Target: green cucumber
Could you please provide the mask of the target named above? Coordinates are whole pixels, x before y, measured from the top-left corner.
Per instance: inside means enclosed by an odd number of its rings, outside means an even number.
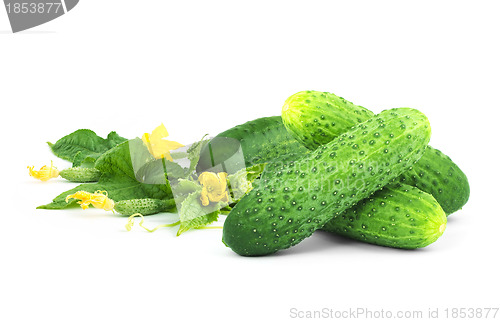
[[[447,219],[446,215],[439,204],[433,196],[411,186],[399,184],[389,184],[368,198],[363,200],[356,205],[335,216],[322,227],[322,229],[331,232],[354,239],[369,243],[396,248],[412,249],[424,247],[436,241],[443,233],[446,227]]]
[[[434,196],[445,212],[448,215],[461,209],[467,203],[470,193],[470,188],[467,177],[457,165],[447,156],[437,149],[428,146],[425,153],[419,161],[407,171],[397,178],[398,181],[415,187]]]
[[[73,168],[68,168],[60,171],[60,176],[65,179],[72,182],[84,183],[89,182],[97,182],[101,176],[101,172],[95,168],[75,167],[71,167]]]
[[[115,202],[114,210],[123,215],[130,216],[134,214],[139,213],[143,215],[148,215],[155,214],[161,212],[171,211],[175,209],[175,200],[173,199],[166,200],[147,198],[141,199],[132,199]]]
[[[235,170],[229,172],[234,172],[242,168],[258,164],[266,163],[273,160],[289,160],[295,154],[303,154],[308,153],[308,149],[304,147],[301,143],[295,140],[284,127],[280,116],[273,117],[263,117],[234,127],[219,134],[215,137],[202,149],[199,162],[197,166],[197,172],[200,173],[226,161],[236,154],[241,146],[241,152],[243,153],[241,162],[236,158],[231,165]]]
[[[298,160],[284,163],[280,169],[271,168],[263,170],[265,179],[244,197],[239,202],[231,211],[225,221],[223,231],[223,242],[239,255],[254,256],[270,254],[297,244],[309,236],[337,214],[342,212],[386,185],[405,171],[421,157],[430,139],[430,126],[426,116],[417,110],[406,108],[385,110],[375,117],[357,125],[337,138]]]
[[[369,119],[374,116],[374,113],[363,107],[356,105],[349,101],[332,93],[312,91],[303,91],[290,96],[285,102],[282,108],[282,120],[284,125],[291,134],[306,147],[312,150],[331,141],[334,138],[345,132],[353,126]]]
[[[312,91],[305,91],[294,94],[287,99],[282,110],[283,123],[290,133],[307,147],[313,150],[337,137],[355,125],[370,118],[374,114],[370,111],[331,93]],[[428,146],[423,157],[407,172],[401,175],[398,181],[417,187],[423,191],[432,194],[448,215],[462,208],[468,200],[470,193],[470,187],[466,176],[456,164],[448,157],[438,150]]]

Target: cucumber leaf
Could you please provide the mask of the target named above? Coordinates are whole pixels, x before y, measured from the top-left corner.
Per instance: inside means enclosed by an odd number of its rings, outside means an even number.
[[[195,169],[199,161],[202,148],[209,142],[208,138],[206,141],[205,137],[208,135],[204,135],[201,140],[191,145],[187,151],[189,162],[190,160],[190,166],[188,170],[188,174],[191,174]]]
[[[102,174],[98,182],[82,184],[59,195],[50,203],[46,205],[39,206],[38,209],[63,209],[76,204],[76,200],[72,199],[68,204],[65,201],[66,196],[80,190],[87,191],[92,193],[98,190],[103,190],[107,191],[109,197],[115,201],[148,198],[167,200],[173,198],[172,191],[164,173],[156,173],[155,183],[145,183],[141,181],[141,177],[137,177],[133,165],[130,150],[130,146],[134,146],[134,158],[148,158],[149,153],[144,145],[139,150],[138,138],[118,144],[117,146],[102,154],[96,162],[95,166]]]
[[[179,179],[175,187],[175,192],[181,194],[190,194],[193,192],[199,192],[202,190],[202,186],[196,181],[194,181],[186,179]]]
[[[182,201],[180,212],[179,210],[180,226],[176,236],[178,236],[191,229],[201,228],[213,222],[217,221],[220,213],[220,209],[224,207],[227,203],[220,202],[216,203],[211,203],[207,206],[202,206],[200,199],[201,192],[193,192],[187,196],[183,202]]]
[[[109,197],[116,202],[133,199],[145,199],[149,198],[165,200],[173,202],[174,198],[170,184],[174,187],[176,205],[178,205],[180,225],[177,236],[191,229],[202,228],[216,221],[221,213],[221,209],[230,209],[228,202],[215,202],[203,207],[200,199],[202,187],[197,180],[195,170],[200,157],[200,151],[208,141],[203,139],[193,144],[184,152],[180,151],[173,153],[174,161],[154,158],[140,139],[127,140],[119,136],[115,132],[111,132],[105,140],[89,130],[78,130],[53,144],[49,144],[56,155],[64,159],[72,161],[77,165],[94,167],[102,173],[98,182],[80,184],[76,187],[60,194],[51,203],[37,207],[41,209],[63,209],[77,205],[77,200],[73,199],[66,203],[66,196],[81,190],[91,192],[99,190],[107,191]],[[256,165],[246,169],[243,169],[228,177],[228,186],[231,192],[230,202],[235,203],[252,188],[252,182],[259,177],[265,165]]]
[[[172,189],[175,200],[178,205],[181,205],[184,200],[191,194],[195,192],[201,192],[202,188],[202,186],[196,181],[195,181],[188,179],[179,179],[176,184],[172,184]]]
[[[128,140],[120,136],[114,131],[109,133],[106,139],[100,137],[93,131],[86,129],[80,129],[60,139],[54,144],[47,142],[53,152],[56,156],[65,160],[73,162],[73,167],[80,166],[85,166],[90,167],[105,152],[117,145]]]
[[[180,225],[177,236],[191,229],[202,228],[218,220],[221,210],[226,209],[230,210],[231,208],[227,202],[221,202],[211,203],[206,206],[202,205],[200,199],[202,187],[197,181],[184,179],[180,179],[173,188],[176,202],[180,205],[179,217],[180,219]],[[228,187],[231,193],[230,203],[235,203],[252,189],[252,181],[259,177],[266,164],[260,164],[239,171],[232,175],[228,176]]]
[[[201,150],[205,144],[210,140],[203,139],[206,135],[199,141],[194,143],[188,148],[186,152],[180,152],[172,153],[172,157],[179,162],[179,163],[167,160],[165,160],[165,166],[168,177],[171,181],[175,182],[180,179],[184,179],[192,176],[199,160]],[[186,163],[182,161],[186,161],[190,165],[186,168],[182,167],[180,163]]]
[[[192,178],[188,179],[179,179],[172,187],[177,205],[180,205],[179,210],[180,225],[177,236],[193,228],[201,228],[217,220],[222,211],[231,209],[228,202],[221,202],[211,203],[206,206],[202,205],[200,199],[202,187],[197,180]],[[253,188],[252,183],[255,179],[259,177],[266,164],[259,164],[239,171],[232,175],[228,176],[228,186],[231,196],[230,203],[234,204]]]

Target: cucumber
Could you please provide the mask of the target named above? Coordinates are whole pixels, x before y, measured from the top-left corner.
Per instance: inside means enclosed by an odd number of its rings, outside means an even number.
[[[200,173],[226,161],[236,154],[240,148],[243,154],[244,161],[233,160],[231,165],[233,171],[228,170],[225,172],[235,172],[240,169],[258,164],[266,163],[272,160],[281,160],[288,161],[295,157],[295,154],[304,154],[308,153],[308,149],[290,135],[284,126],[280,116],[273,117],[264,117],[238,125],[217,135],[202,149],[197,167],[197,172]]]
[[[175,209],[175,200],[173,199],[166,200],[147,198],[142,199],[132,199],[115,202],[114,210],[123,215],[130,216],[134,214],[139,213],[143,215],[148,215],[155,214],[161,212],[171,211]]]
[[[389,184],[368,198],[363,200],[356,205],[335,216],[332,220],[328,221],[322,229],[331,232],[354,239],[373,244],[397,248],[412,249],[424,247],[436,241],[443,233],[446,227],[447,219],[446,215],[439,204],[432,195],[426,193],[415,187],[399,184]]]
[[[470,188],[467,177],[457,165],[446,155],[437,149],[428,146],[422,158],[413,166],[407,171],[397,178],[398,181],[415,187],[434,196],[445,212],[447,216],[461,209],[468,201],[470,194]]]
[[[308,149],[315,149],[321,145],[326,144],[346,131],[356,124],[370,118],[373,113],[365,108],[358,106],[331,93],[312,91],[305,91],[294,94],[287,99],[282,109],[283,122],[288,131],[298,140],[302,142]],[[422,158],[407,172],[397,179],[400,182],[417,187],[423,191],[432,194],[439,203],[447,215],[455,212],[463,207],[469,199],[470,189],[467,177],[457,165],[447,156],[438,150],[428,146]]]
[[[341,214],[337,212],[333,219],[327,222],[321,229],[368,243],[396,248],[405,248],[409,249],[425,247],[438,239],[442,234],[446,225],[446,214],[440,205],[433,196],[415,187],[398,183],[391,183],[368,198],[361,201]],[[269,172],[280,167],[280,163],[271,163],[267,165]],[[429,155],[428,149],[433,149],[427,146],[426,151],[417,163],[421,162],[424,157]],[[412,171],[408,170],[396,180],[399,180]],[[384,207],[389,199],[393,207]],[[414,225],[410,231],[408,221]],[[445,226],[436,226],[439,221]],[[434,220],[427,216],[435,216]],[[267,180],[266,176],[260,179]],[[444,213],[445,219],[441,218]]]
[[[101,172],[95,168],[75,167],[71,167],[73,168],[68,168],[60,171],[60,176],[65,179],[72,182],[84,183],[89,182],[97,182],[101,176]]]
[[[285,102],[282,108],[282,120],[284,125],[291,134],[306,147],[312,150],[331,141],[334,138],[345,132],[353,126],[358,123],[364,122],[374,116],[374,113],[363,107],[356,105],[349,101],[332,93],[312,91],[303,91],[290,96]]]
[[[405,171],[421,157],[430,139],[430,126],[426,116],[417,110],[406,108],[385,110],[375,117],[357,125],[349,131],[298,160],[285,163],[279,168],[266,168],[263,175],[265,179],[244,197],[239,202],[231,211],[225,221],[223,231],[223,242],[238,254],[246,256],[266,255],[296,245],[324,225],[335,216],[383,187]]]

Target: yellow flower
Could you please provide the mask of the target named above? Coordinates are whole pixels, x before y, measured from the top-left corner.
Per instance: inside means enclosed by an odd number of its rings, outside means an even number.
[[[99,190],[94,193],[92,193],[85,191],[79,191],[71,195],[68,195],[65,199],[67,203],[69,199],[78,199],[82,200],[77,202],[80,204],[82,209],[87,209],[91,203],[95,208],[103,209],[108,211],[113,210],[114,206],[114,201],[108,198],[106,191],[101,191]]]
[[[200,174],[198,179],[202,186],[201,196],[200,199],[203,206],[208,206],[210,202],[217,202],[221,201],[228,202],[229,200],[226,178],[227,178],[227,173],[223,172],[216,174],[212,172],[204,172]]]
[[[177,149],[184,146],[184,145],[174,141],[164,140],[164,138],[169,136],[168,132],[163,124],[160,124],[151,134],[147,133],[144,133],[142,140],[148,148],[149,152],[157,159],[165,158],[168,160],[173,161],[169,151]]]
[[[49,167],[45,165],[38,171],[33,170],[35,166],[28,166],[29,171],[29,175],[33,177],[42,181],[46,181],[52,178],[55,178],[59,176],[59,172],[56,167],[54,167],[52,162],[51,160],[51,164],[50,167]]]

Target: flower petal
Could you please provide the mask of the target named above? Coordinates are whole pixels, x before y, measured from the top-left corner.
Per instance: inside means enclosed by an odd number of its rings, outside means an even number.
[[[216,186],[218,184],[219,180],[216,174],[212,172],[202,172],[198,178],[199,181],[203,186],[212,187]]]
[[[106,191],[97,191],[94,193],[90,193],[86,191],[77,191],[76,193],[67,196],[65,200],[67,203],[69,199],[81,199],[78,202],[83,210],[88,208],[91,203],[95,208],[107,210],[114,210],[114,201],[108,198]]]
[[[209,205],[209,201],[208,192],[206,188],[207,187],[203,187],[201,193],[200,199],[202,203],[203,206],[207,206]]]
[[[151,139],[153,142],[169,136],[169,134],[163,123],[162,124],[153,130],[151,134]]]
[[[184,145],[175,141],[163,140],[161,141],[165,142],[165,145],[169,151],[178,149],[179,148],[184,146]]]
[[[226,178],[227,178],[227,173],[223,172],[216,174],[212,172],[202,172],[198,178],[203,187],[202,192],[202,197],[206,199],[208,197],[209,202],[229,201]],[[202,201],[204,206],[208,205],[208,202],[204,202]]]
[[[173,160],[169,152],[183,146],[185,146],[177,142],[162,139],[169,135],[163,123],[159,126],[150,133],[152,134],[144,133],[142,140],[147,147],[149,151],[155,158],[155,159],[166,158],[170,161],[174,161]]]
[[[59,172],[56,167],[53,166],[53,162],[51,160],[51,164],[50,167],[46,165],[42,166],[38,171],[33,170],[35,166],[28,166],[29,171],[29,175],[33,177],[42,181],[46,181],[52,178],[55,178],[59,176]]]

